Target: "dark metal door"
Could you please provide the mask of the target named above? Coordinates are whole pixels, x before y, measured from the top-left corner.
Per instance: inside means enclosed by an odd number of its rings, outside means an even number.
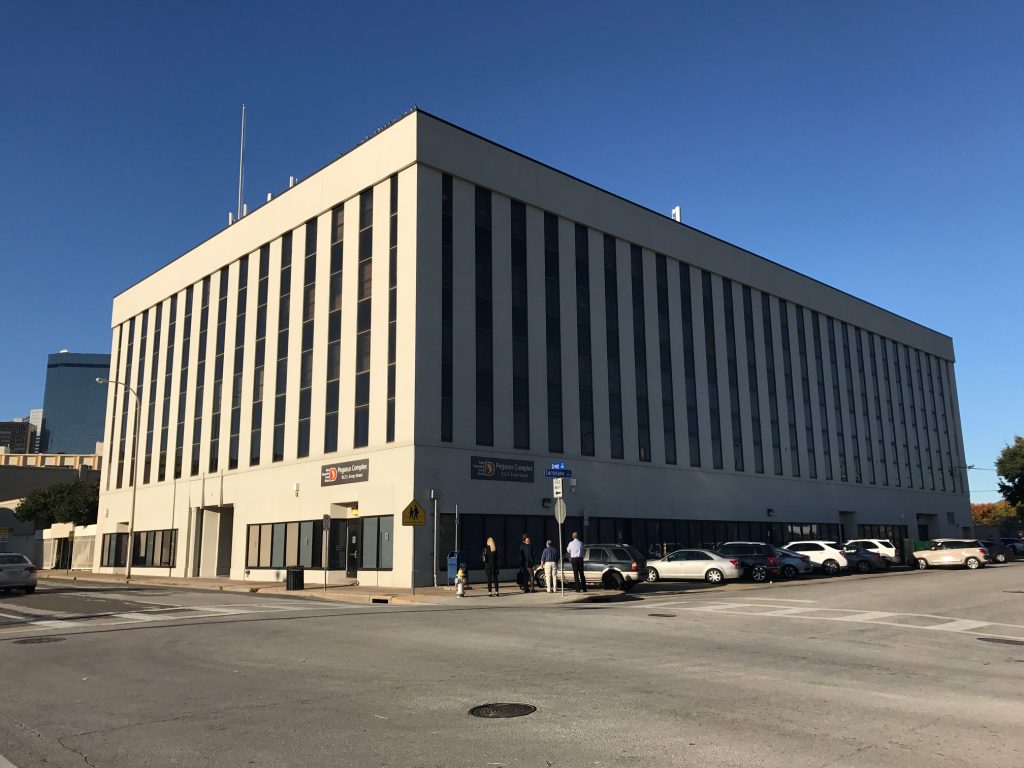
[[[357,578],[360,557],[362,530],[361,520],[356,519],[347,521],[346,550],[346,576],[350,578]]]

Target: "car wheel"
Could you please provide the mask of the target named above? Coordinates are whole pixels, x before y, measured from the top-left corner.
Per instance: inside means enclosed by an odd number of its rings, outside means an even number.
[[[1008,559],[1004,553],[997,553],[994,557],[994,561],[1001,564],[1005,563]]]
[[[840,569],[839,564],[834,560],[828,559],[823,564],[823,568],[826,574],[830,576],[836,575]]]
[[[799,575],[799,571],[795,566],[791,565],[784,565],[781,572],[783,577],[788,578],[794,578]]]
[[[721,583],[724,578],[724,574],[719,570],[715,568],[710,568],[705,575],[705,579],[708,583],[715,584]]]
[[[36,590],[36,585],[30,585],[32,586],[28,586],[24,587],[24,592],[26,595],[30,595],[34,593]]]
[[[972,557],[968,557],[964,563],[967,568],[972,570],[977,569],[981,565],[980,561],[976,558]]]
[[[623,588],[624,580],[620,574],[613,572],[608,572],[602,578],[602,586],[606,589],[611,589],[618,590]]]
[[[867,560],[861,560],[857,562],[856,567],[859,573],[867,573],[872,570],[871,565]]]
[[[652,568],[648,568],[644,575],[644,581],[651,583],[656,583],[660,577],[656,569]]]
[[[755,565],[751,571],[751,577],[754,582],[762,583],[768,580],[769,573],[767,568],[762,565]]]
[[[924,570],[928,568],[928,561],[923,558],[918,558],[916,562],[918,570]]]

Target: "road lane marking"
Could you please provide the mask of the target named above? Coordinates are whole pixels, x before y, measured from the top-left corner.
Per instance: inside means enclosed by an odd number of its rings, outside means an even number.
[[[760,601],[773,602],[812,603],[820,602],[815,600],[797,599],[790,599],[771,597],[772,598],[744,597],[731,598],[724,596],[718,599],[729,600]]]
[[[860,611],[850,609],[798,608],[779,606],[777,611],[750,611],[743,608],[763,608],[767,606],[742,603],[719,603],[715,604],[695,604],[681,607],[680,610],[738,616],[748,618],[761,616],[822,621],[833,621],[887,626],[905,629],[934,630],[971,635],[984,635],[989,637],[1008,638],[1013,637],[999,632],[1000,627],[1024,630],[1024,626],[998,622],[962,619],[926,614]],[[899,619],[936,619],[941,623],[924,625],[908,623]],[[820,615],[825,612],[841,613],[846,615],[834,616]],[[992,628],[987,631],[983,627]]]
[[[975,629],[979,627],[992,625],[992,622],[961,619],[962,620],[954,620],[945,624],[941,624],[925,627],[928,629],[943,631],[965,632]]]
[[[871,622],[900,615],[896,613],[877,611],[863,611],[847,616],[837,617],[833,620],[842,621],[867,622]]]

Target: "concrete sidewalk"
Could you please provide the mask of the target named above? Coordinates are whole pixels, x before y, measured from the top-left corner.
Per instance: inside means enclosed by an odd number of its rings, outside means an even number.
[[[473,599],[489,597],[484,584],[471,584],[467,590],[465,598],[458,598],[454,587],[390,588],[359,585],[328,585],[326,589],[321,585],[307,585],[304,590],[286,591],[284,581],[240,581],[223,578],[188,578],[133,575],[129,583],[123,575],[71,571],[39,570],[38,577],[44,580],[178,588],[215,591],[268,594],[279,596],[363,603],[410,604],[458,604]],[[545,604],[583,601],[599,596],[604,600],[624,594],[597,590],[582,594],[567,590],[564,597],[559,593],[549,594],[541,591],[527,594],[522,592],[514,581],[500,584],[500,598],[490,598],[490,602],[499,603],[514,599]]]

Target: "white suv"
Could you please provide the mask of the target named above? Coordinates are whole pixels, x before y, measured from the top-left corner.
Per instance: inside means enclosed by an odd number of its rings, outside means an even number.
[[[889,540],[867,539],[856,539],[845,542],[844,547],[855,547],[859,549],[866,549],[877,554],[884,560],[887,567],[893,563],[898,563],[897,551],[893,543]]]
[[[843,569],[847,568],[847,561],[843,548],[835,541],[798,541],[787,544],[784,549],[805,555],[828,575],[836,575]]]

